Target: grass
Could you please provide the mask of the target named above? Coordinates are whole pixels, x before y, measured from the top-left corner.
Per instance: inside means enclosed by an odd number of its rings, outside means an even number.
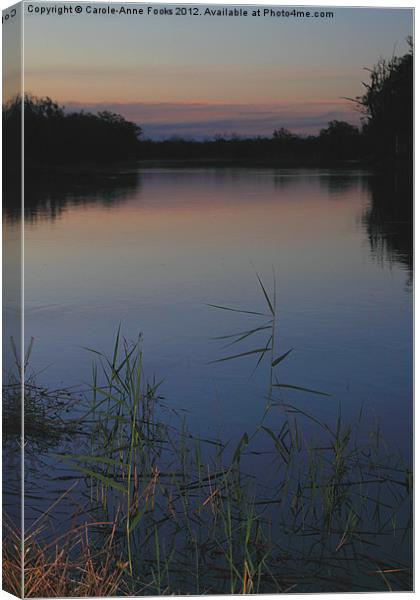
[[[112,596],[121,589],[124,565],[117,560],[118,551],[115,545],[115,523],[86,523],[73,528],[65,533],[48,542],[43,540],[41,527],[25,536],[24,597],[59,597]],[[4,520],[5,536],[3,551],[3,589],[21,598],[21,572],[19,567],[21,544],[20,537],[14,528]],[[110,526],[112,531],[106,533],[103,546],[99,549],[91,544],[90,529]]]
[[[111,357],[95,351],[90,405],[81,421],[87,425],[76,454],[58,454],[56,458],[84,478],[85,506],[69,529],[54,535],[48,532],[48,520],[41,518],[38,526],[25,534],[25,596],[70,596],[317,592],[412,590],[411,551],[412,475],[399,457],[390,451],[377,426],[367,436],[362,429],[364,414],[354,424],[345,423],[339,411],[334,422],[326,423],[284,400],[286,390],[322,395],[326,393],[281,381],[279,371],[292,349],[275,350],[281,346],[277,332],[276,299],[257,278],[267,311],[245,311],[216,306],[216,310],[233,310],[260,317],[262,325],[222,338],[232,345],[247,343],[262,332],[268,336],[264,344],[222,356],[217,362],[256,356],[256,367],[267,369],[266,408],[259,425],[236,440],[200,439],[194,436],[180,417],[168,408],[159,396],[159,382],[148,382],[144,374],[141,338],[129,344],[118,332]],[[17,593],[18,537],[13,527],[8,526],[4,549],[4,579],[7,590]]]
[[[22,394],[24,402],[25,422],[25,452],[32,455],[57,445],[65,438],[69,438],[80,432],[80,428],[66,417],[81,399],[80,395],[71,390],[62,388],[51,390],[36,384],[36,374],[29,372],[29,362],[33,344],[32,338],[24,359],[24,365],[22,369],[14,341],[12,337],[11,347],[15,360],[15,373],[10,376],[7,384],[3,385],[2,396],[2,426],[5,446],[10,442],[20,441],[22,433]],[[21,373],[24,368],[26,379],[22,387],[21,383]]]

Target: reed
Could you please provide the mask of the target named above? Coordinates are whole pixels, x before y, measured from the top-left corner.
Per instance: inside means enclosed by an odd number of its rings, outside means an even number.
[[[283,382],[278,372],[292,349],[282,349],[277,332],[276,292],[270,295],[261,278],[257,277],[267,313],[217,306],[217,310],[232,310],[263,319],[260,325],[223,338],[233,345],[247,343],[257,335],[268,334],[264,344],[221,357],[215,363],[256,356],[256,367],[267,368],[267,404],[257,428],[235,440],[202,439],[191,434],[184,420],[159,397],[159,383],[148,381],[143,369],[142,339],[128,343],[118,330],[111,358],[96,350],[90,405],[80,422],[89,423],[80,453],[56,455],[76,474],[84,476],[89,523],[76,518],[73,528],[51,543],[39,529],[26,535],[28,552],[25,556],[25,588],[27,596],[104,595],[144,595],[229,593],[234,594],[304,592],[411,590],[412,474],[398,455],[391,452],[377,426],[367,435],[361,430],[365,418],[361,411],[358,423],[346,424],[338,407],[335,422],[327,423],[286,401],[285,391],[327,395],[323,392]],[[11,590],[16,583],[16,555],[11,528],[5,546],[6,581]],[[271,410],[281,406],[282,421],[271,418]],[[257,469],[249,470],[250,456],[257,462]]]
[[[59,536],[47,535],[46,527],[44,523],[34,530],[25,535],[25,560],[23,577],[24,585],[23,597],[67,597],[112,596],[123,589],[124,566],[118,559],[118,550],[115,544],[116,523],[91,522],[75,526]],[[22,579],[19,565],[21,546],[20,536],[17,530],[4,518],[3,547],[3,589],[16,596],[22,597],[21,583]],[[90,530],[106,527],[107,531],[103,545],[100,548],[92,537]]]

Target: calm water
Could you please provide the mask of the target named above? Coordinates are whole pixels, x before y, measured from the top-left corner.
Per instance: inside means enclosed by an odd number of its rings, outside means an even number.
[[[209,303],[257,311],[266,309],[254,270],[271,286],[273,268],[277,279],[279,315],[279,352],[295,348],[279,373],[285,383],[315,388],[333,394],[331,399],[289,392],[287,399],[326,418],[336,414],[338,403],[351,418],[364,402],[370,415],[376,414],[393,441],[405,452],[410,451],[412,398],[412,306],[410,228],[405,214],[406,200],[383,183],[363,172],[266,169],[212,169],[126,168],[89,177],[75,177],[34,187],[28,194],[25,231],[26,337],[35,339],[31,362],[41,384],[51,387],[75,385],[90,381],[92,357],[82,346],[110,352],[119,323],[128,339],[143,333],[147,374],[165,379],[160,391],[172,406],[187,409],[192,430],[232,436],[253,428],[263,413],[267,374],[263,366],[250,379],[255,357],[219,364],[208,364],[213,360],[236,352],[211,338],[259,326],[260,318],[211,309]],[[11,218],[4,240],[17,234]],[[253,341],[237,350],[242,352],[255,346]]]

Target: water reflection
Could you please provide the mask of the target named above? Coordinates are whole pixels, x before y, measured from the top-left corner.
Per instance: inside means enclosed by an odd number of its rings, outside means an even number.
[[[33,222],[39,219],[47,219],[54,220],[58,218],[71,207],[86,206],[93,204],[109,207],[123,202],[141,189],[141,175],[137,170],[127,169],[119,169],[115,172],[115,167],[107,168],[94,168],[90,170],[70,171],[63,169],[56,174],[48,172],[38,173],[32,171],[28,173],[25,179],[25,219],[29,222]],[[6,187],[3,192],[4,214],[5,219],[10,222],[16,222],[20,217],[20,182],[15,185]]]
[[[411,297],[404,285],[407,269],[411,270],[410,243],[404,238],[407,219],[392,204],[394,198],[386,185],[360,171],[245,169],[169,169],[164,166],[139,170],[136,166],[40,178],[26,187],[25,268],[26,280],[25,311],[27,336],[36,338],[30,366],[40,373],[37,384],[48,390],[90,382],[92,358],[82,347],[110,351],[120,321],[128,338],[144,333],[146,371],[166,380],[161,393],[176,407],[189,410],[192,429],[231,437],[250,429],[260,417],[267,384],[260,368],[250,380],[250,361],[208,366],[222,351],[212,338],[248,328],[234,313],[216,314],[208,308],[207,303],[262,310],[251,261],[267,281],[274,265],[279,283],[281,351],[295,348],[284,370],[287,382],[332,393],[335,400],[316,402],[316,412],[326,418],[335,411],[337,401],[357,413],[362,402],[369,402],[391,428],[397,442],[406,449],[410,442],[407,432],[411,426]],[[17,196],[6,204],[5,243],[15,244],[19,230]],[[314,411],[313,398],[298,397],[299,406]],[[395,265],[392,276],[377,258],[381,257]],[[394,405],[401,407],[399,423],[395,424]]]
[[[407,268],[411,278],[413,266],[413,221],[412,184],[409,178],[402,179],[379,176],[368,176],[361,171],[277,170],[261,170],[254,180],[258,184],[259,179],[266,186],[270,180],[274,189],[283,192],[296,186],[297,181],[310,182],[316,179],[321,188],[326,189],[332,200],[340,200],[344,194],[359,189],[367,190],[368,197],[362,219],[372,252],[380,262],[399,262]],[[57,176],[51,173],[38,174],[31,173],[27,176],[25,198],[25,219],[29,222],[48,219],[54,221],[71,207],[84,206],[95,204],[110,207],[141,196],[142,174],[135,166],[124,168],[114,168],[83,170],[77,173],[63,169]],[[19,218],[20,183],[11,186],[6,183],[4,194],[4,217],[7,222],[16,222]],[[214,180],[224,186],[227,181],[241,185],[242,169],[211,169]],[[185,180],[184,170],[171,172],[171,180]],[[213,202],[217,205],[220,199],[213,197]],[[169,197],[161,200],[165,203],[171,201]]]
[[[409,274],[409,282],[411,282],[413,267],[413,190],[411,178],[381,177],[373,177],[368,179],[370,200],[362,219],[367,233],[372,251],[379,261],[398,262],[405,266]]]

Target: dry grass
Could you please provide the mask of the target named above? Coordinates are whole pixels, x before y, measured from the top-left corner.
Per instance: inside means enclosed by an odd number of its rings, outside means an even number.
[[[24,547],[24,597],[104,597],[118,595],[126,565],[118,560],[114,542],[117,523],[99,522],[97,523],[87,523],[73,528],[51,541],[45,541],[41,528],[26,537]],[[16,596],[22,597],[21,542],[19,532],[5,521],[5,538],[3,544],[3,586],[5,590]],[[99,550],[90,532],[99,528],[107,530],[106,538],[102,537],[102,542]]]

